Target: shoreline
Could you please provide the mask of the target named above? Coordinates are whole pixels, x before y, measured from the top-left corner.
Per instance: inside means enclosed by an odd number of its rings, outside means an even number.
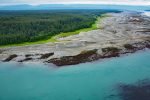
[[[69,65],[59,66],[56,65],[52,63],[43,62],[37,61],[33,61],[35,62],[31,61],[22,62],[10,61],[8,62],[0,61],[0,63],[5,64],[9,63],[12,64],[10,63],[15,64],[20,64],[18,65],[23,64],[32,64],[39,65],[40,64],[48,66],[47,67],[51,66],[55,68],[68,67],[74,65],[75,66],[80,64],[93,63],[98,63],[110,61],[110,60],[125,57],[132,55],[135,55],[140,53],[149,52],[150,50],[150,48],[145,48],[138,50],[134,52],[129,52],[122,54],[120,54],[120,55],[116,57],[104,58],[96,60],[89,62],[82,63]],[[34,67],[36,67],[35,65]]]
[[[149,48],[150,50],[150,17],[147,17],[143,15],[140,15],[136,13],[127,12],[124,12],[120,13],[112,13],[106,14],[111,17],[104,18],[102,21],[97,22],[99,26],[100,29],[88,31],[89,32],[80,32],[79,34],[61,38],[58,38],[59,42],[55,43],[50,43],[33,45],[29,46],[16,47],[0,48],[0,61],[8,62],[11,61],[20,62],[22,62],[20,63],[34,61],[32,62],[52,63],[57,66],[73,65],[88,62],[90,62],[101,59],[114,57],[118,57],[124,54],[131,53],[147,48]]]
[[[103,48],[106,49],[107,49],[105,53],[105,51],[101,54],[96,53],[99,51],[96,49],[87,51],[83,53],[81,52],[80,54],[73,56],[66,56],[59,58],[54,58],[47,61],[45,62],[48,63],[52,63],[57,66],[59,67],[60,66],[75,65],[82,63],[91,62],[98,60],[104,59],[106,58],[119,57],[126,54],[133,53],[134,53],[141,50],[148,49],[150,50],[150,42],[146,43],[147,44],[140,46],[142,47],[134,47],[133,49],[127,48],[125,49],[127,50],[123,50],[113,47]]]

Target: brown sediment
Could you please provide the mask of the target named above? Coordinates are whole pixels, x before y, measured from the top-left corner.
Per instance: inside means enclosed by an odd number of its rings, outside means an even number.
[[[11,55],[7,58],[3,61],[5,62],[8,62],[12,60],[18,56],[16,54],[12,54],[14,55]]]

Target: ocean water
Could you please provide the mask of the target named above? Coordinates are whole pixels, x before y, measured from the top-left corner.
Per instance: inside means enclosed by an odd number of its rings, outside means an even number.
[[[58,68],[52,65],[47,65],[35,63],[31,63],[19,64],[11,62],[12,63],[0,63],[0,100],[123,100],[119,95],[118,96],[119,92],[116,87],[120,84],[133,84],[140,80],[146,79],[150,79],[150,50],[143,50],[145,51],[140,51],[136,53],[132,54],[125,55],[121,57],[115,58],[106,59],[90,63],[81,64],[63,67]]]

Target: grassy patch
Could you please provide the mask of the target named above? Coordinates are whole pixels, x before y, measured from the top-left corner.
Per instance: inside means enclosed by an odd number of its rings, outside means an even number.
[[[58,39],[56,38],[61,38],[73,35],[79,34],[81,32],[87,32],[93,30],[95,30],[99,28],[100,29],[101,29],[103,28],[99,26],[98,28],[98,24],[97,26],[98,22],[100,23],[104,18],[109,17],[111,17],[109,15],[105,14],[104,14],[99,17],[97,19],[93,25],[89,28],[80,29],[73,32],[71,32],[61,33],[53,37],[53,38]]]
[[[100,24],[103,20],[104,19],[108,17],[112,17],[111,16],[107,14],[104,14],[99,17],[98,18],[96,22],[98,24],[99,24],[98,28],[101,29],[103,29],[102,25],[101,27]]]
[[[79,34],[81,32],[87,32],[88,31],[97,29],[97,26],[95,22],[92,26],[93,27],[88,28],[80,29],[73,32],[71,32],[61,33],[55,36],[54,38],[57,38],[55,39],[60,38],[61,38],[73,35]]]
[[[15,46],[23,46],[37,44],[42,44],[50,42],[59,42],[54,38],[53,37],[51,38],[46,40],[42,40],[34,42],[26,42],[18,44],[10,44],[2,46],[0,46],[0,48],[8,47]]]

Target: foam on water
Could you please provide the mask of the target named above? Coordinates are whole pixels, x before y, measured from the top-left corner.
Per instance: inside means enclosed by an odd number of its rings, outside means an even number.
[[[148,16],[150,17],[150,11],[146,11],[142,14]]]

